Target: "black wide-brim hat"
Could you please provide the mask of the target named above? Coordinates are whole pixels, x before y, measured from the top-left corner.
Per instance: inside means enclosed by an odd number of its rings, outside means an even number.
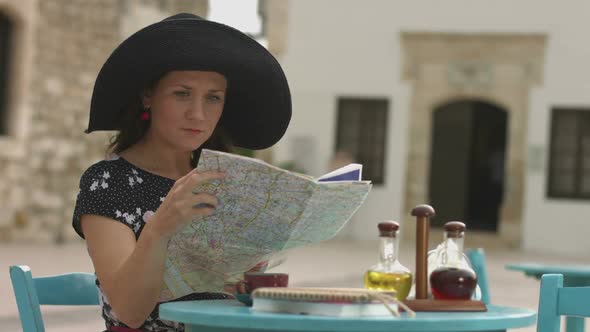
[[[251,149],[262,149],[272,146],[284,135],[291,117],[291,98],[287,80],[279,63],[265,47],[238,30],[220,23],[206,20],[191,14],[177,14],[144,28],[132,35],[120,44],[109,57],[101,69],[96,80],[91,100],[89,124],[86,133],[101,130],[119,130],[125,112],[129,112],[128,107],[132,101],[137,99],[143,89],[169,71],[186,70],[215,71],[225,76],[228,82],[228,88],[223,112],[219,123],[230,137],[234,145]]]

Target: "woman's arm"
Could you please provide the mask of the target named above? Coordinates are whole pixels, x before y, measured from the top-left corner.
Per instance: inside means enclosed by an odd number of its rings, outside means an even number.
[[[203,193],[193,194],[192,190],[197,185],[210,180],[223,178],[223,172],[200,172],[192,171],[184,177],[178,180],[168,194],[164,201],[145,226],[137,241],[131,229],[119,222],[105,217],[94,215],[84,215],[81,219],[82,230],[86,239],[89,253],[102,289],[119,320],[133,328],[140,327],[156,306],[162,289],[164,268],[168,241],[176,231],[196,217],[214,214],[217,201],[215,196]]]
[[[86,239],[89,254],[93,262],[96,273],[102,289],[119,320],[133,328],[140,327],[156,306],[162,289],[164,265],[166,255],[167,239],[152,233],[147,224],[137,242],[131,229],[119,222],[105,217],[93,215],[84,215],[81,220],[83,230]]]

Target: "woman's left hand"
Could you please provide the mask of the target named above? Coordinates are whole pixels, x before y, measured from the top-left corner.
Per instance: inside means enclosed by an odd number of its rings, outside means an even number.
[[[246,272],[263,272],[265,271],[267,267],[269,262],[268,260],[265,260],[258,263],[253,267],[249,270]]]
[[[244,285],[244,280],[239,280],[238,282],[234,283],[226,283],[224,286],[224,292],[232,294],[237,293],[241,294],[246,293],[245,284]],[[265,260],[258,263],[253,267],[245,272],[245,273],[252,272],[264,272],[266,269],[268,265],[269,260]]]

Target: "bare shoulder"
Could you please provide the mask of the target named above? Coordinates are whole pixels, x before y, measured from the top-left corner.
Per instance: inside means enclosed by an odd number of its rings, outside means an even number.
[[[88,251],[93,263],[99,280],[103,280],[110,279],[111,273],[120,267],[134,250],[136,243],[135,235],[131,229],[117,220],[111,219],[103,216],[87,214],[81,217],[81,225],[86,239]]]
[[[83,231],[87,241],[92,241],[97,240],[106,244],[113,244],[113,242],[120,242],[135,244],[136,238],[132,230],[121,222],[104,216],[90,214],[86,214],[81,217],[81,223]]]

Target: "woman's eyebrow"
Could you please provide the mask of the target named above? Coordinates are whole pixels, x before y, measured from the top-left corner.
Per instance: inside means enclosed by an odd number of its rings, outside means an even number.
[[[187,85],[181,84],[176,85],[178,86],[188,90],[192,90],[192,87]],[[212,92],[220,92],[225,93],[225,90],[223,89],[210,89],[207,91]]]

